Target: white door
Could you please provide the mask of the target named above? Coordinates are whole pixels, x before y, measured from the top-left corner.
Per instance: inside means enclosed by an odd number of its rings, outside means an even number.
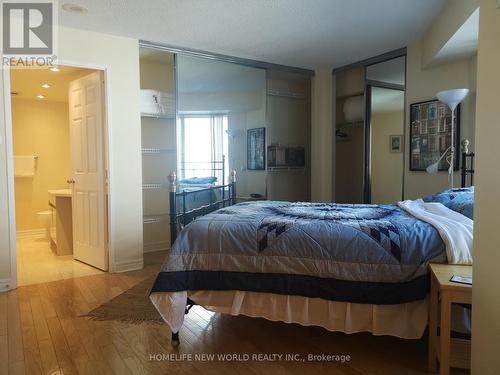
[[[71,82],[69,88],[70,146],[71,144],[73,195],[72,199],[73,219],[73,254],[76,259],[103,270],[108,270],[107,241],[107,221],[104,156],[104,132],[103,73],[99,71]]]

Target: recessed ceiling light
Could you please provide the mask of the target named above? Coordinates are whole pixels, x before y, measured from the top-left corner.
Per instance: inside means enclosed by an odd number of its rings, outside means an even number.
[[[61,70],[57,67],[53,67],[49,69],[53,72],[58,72]]]
[[[51,85],[46,83],[44,84],[40,87],[47,89],[51,87]]]
[[[88,11],[88,9],[82,6],[76,4],[70,3],[66,3],[62,5],[62,9],[65,11],[74,13],[83,14],[87,13]]]
[[[37,98],[39,99],[43,99],[46,97],[43,95],[37,95]]]

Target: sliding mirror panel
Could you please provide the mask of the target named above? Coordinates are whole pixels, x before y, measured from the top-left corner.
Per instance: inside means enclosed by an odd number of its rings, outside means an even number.
[[[175,72],[175,56],[171,53],[145,48],[140,48],[140,101],[141,123],[143,197],[143,230],[144,252],[164,250],[170,248],[168,187],[166,183],[166,177],[170,171],[176,171],[176,135]]]
[[[367,105],[366,112],[367,124],[365,158],[365,201],[378,204],[395,202],[403,199],[405,120],[405,83],[406,55],[371,65],[366,67],[366,83]]]
[[[310,201],[311,191],[310,145],[311,123],[311,103],[310,99],[311,87],[311,80],[309,76],[274,70],[267,70],[267,141],[268,145],[267,170],[267,199],[272,200],[301,201]]]
[[[178,190],[203,188],[215,184],[227,183],[230,171],[237,170],[237,195],[242,199],[253,197],[266,197],[266,172],[265,168],[266,132],[266,73],[263,69],[185,55],[177,55],[178,130],[177,134],[178,156],[177,168],[179,181]]]
[[[387,203],[393,203],[402,199],[403,181],[403,165],[404,155],[403,151],[404,129],[404,91],[372,86],[371,93],[371,202],[376,204]]]
[[[335,135],[336,142],[335,146],[335,201],[339,203],[363,203],[364,199],[363,195],[365,128],[365,71],[362,67],[340,72],[335,74],[336,90]]]

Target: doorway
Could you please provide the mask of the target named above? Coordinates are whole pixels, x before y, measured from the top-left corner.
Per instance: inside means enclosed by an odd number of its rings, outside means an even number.
[[[104,71],[66,66],[59,66],[51,69],[10,70],[10,76],[15,205],[17,274],[18,286],[101,273],[108,270],[108,218],[107,207],[108,195],[106,175],[107,163]]]

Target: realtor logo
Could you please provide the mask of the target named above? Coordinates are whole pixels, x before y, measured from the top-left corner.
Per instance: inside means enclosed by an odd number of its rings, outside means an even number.
[[[19,67],[25,68],[34,67],[44,67],[54,64],[55,56],[56,24],[56,18],[57,4],[53,1],[48,0],[42,1],[43,0],[19,1],[2,1],[2,61],[4,66]]]

